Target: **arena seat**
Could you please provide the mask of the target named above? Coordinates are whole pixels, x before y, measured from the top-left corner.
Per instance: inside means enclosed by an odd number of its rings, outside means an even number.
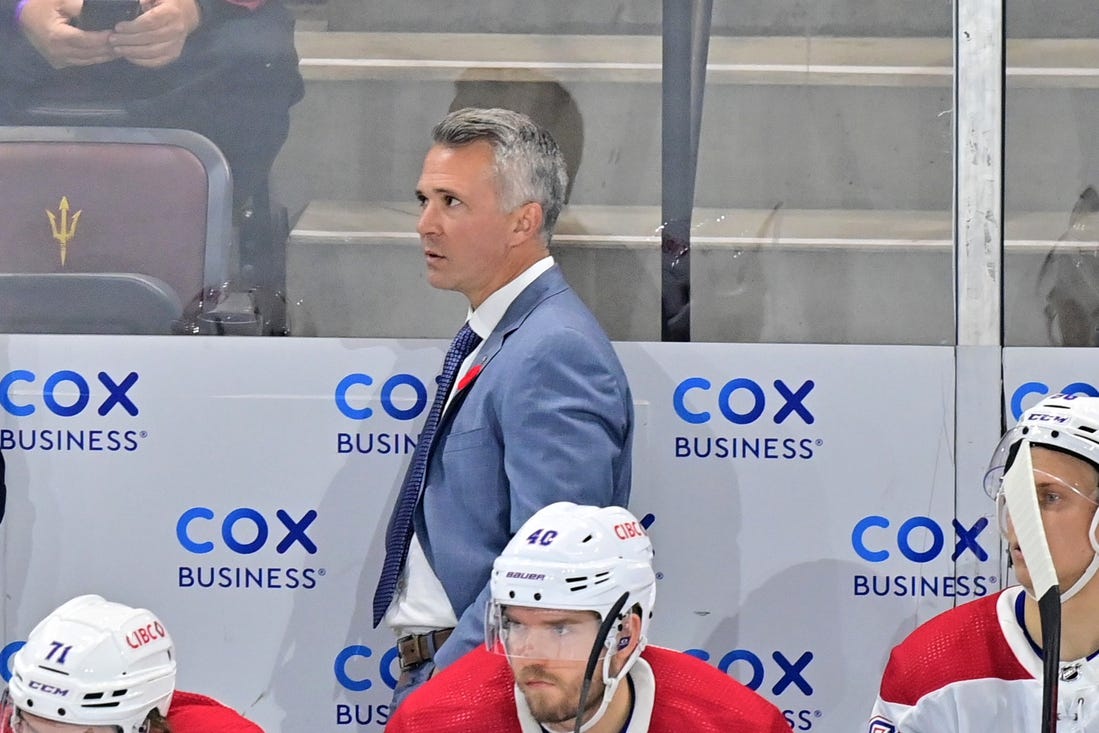
[[[161,317],[168,315],[168,302],[177,307],[226,282],[230,274],[232,208],[230,171],[222,155],[207,138],[182,130],[111,127],[35,127],[0,127],[0,181],[7,195],[0,205],[0,271],[11,274],[84,274],[84,279],[55,278],[36,281],[65,297],[97,296],[107,303],[150,307]],[[64,307],[53,307],[44,315],[57,331],[67,331]],[[34,279],[7,278],[2,285],[24,293]],[[94,332],[86,314],[69,308],[70,324],[82,323]],[[165,289],[170,296],[151,300],[140,294]],[[144,316],[137,315],[134,323],[145,323]],[[126,321],[107,317],[108,324]],[[168,333],[168,324],[155,332]]]
[[[0,333],[113,334],[165,335],[171,333],[182,315],[183,307],[172,288],[158,279],[142,275],[125,273],[0,273]]]

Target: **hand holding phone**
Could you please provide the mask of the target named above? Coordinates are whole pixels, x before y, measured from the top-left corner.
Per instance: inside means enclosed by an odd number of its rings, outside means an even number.
[[[141,12],[140,0],[83,0],[83,6],[80,14],[76,19],[76,25],[83,30],[94,31],[111,30],[120,22],[135,19]]]

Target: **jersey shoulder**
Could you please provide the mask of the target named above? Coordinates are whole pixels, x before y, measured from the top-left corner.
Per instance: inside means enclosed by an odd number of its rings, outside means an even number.
[[[491,652],[481,646],[464,655],[451,665],[434,676],[406,699],[390,718],[385,731],[432,731],[440,733],[476,730],[487,733],[518,730],[518,718],[515,704],[513,675],[505,657]]]
[[[652,668],[656,687],[651,726],[652,733],[680,731],[685,721],[690,721],[690,730],[700,733],[735,733],[740,732],[789,733],[790,728],[781,712],[775,705],[720,670],[690,655],[666,649],[650,646],[641,654]]]
[[[237,712],[214,699],[205,695],[177,690],[173,695],[168,717],[168,723],[174,733],[263,733],[262,728]]]
[[[997,613],[997,603],[1001,594],[997,593],[962,605],[944,612],[918,627],[903,641],[892,650],[881,684],[880,697],[886,702],[913,705],[925,695],[954,683],[980,679],[1025,679],[1031,676],[1019,662],[1007,641]]]

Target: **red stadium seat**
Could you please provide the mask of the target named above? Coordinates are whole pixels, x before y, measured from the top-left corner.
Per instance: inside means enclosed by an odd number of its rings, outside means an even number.
[[[72,332],[76,321],[92,333],[100,330],[88,322],[88,313],[71,312],[67,321],[63,301],[80,293],[99,293],[104,304],[116,303],[119,308],[137,307],[152,292],[162,292],[175,307],[228,280],[232,224],[232,191],[229,169],[223,156],[209,140],[195,133],[180,130],[110,127],[0,127],[0,272],[11,274],[104,275],[100,278],[3,279],[0,286],[26,293],[27,286],[58,288],[56,296],[61,302],[40,320],[27,313],[23,321],[45,331]],[[137,314],[121,314],[113,320],[106,311],[99,314],[116,325],[103,324],[108,333]],[[170,333],[170,322],[158,332]],[[38,300],[49,303],[49,294]],[[164,309],[154,309],[162,318]]]

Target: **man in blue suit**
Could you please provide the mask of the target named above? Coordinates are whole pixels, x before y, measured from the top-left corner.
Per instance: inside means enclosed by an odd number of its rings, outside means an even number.
[[[626,505],[630,491],[633,409],[626,377],[608,338],[590,311],[568,286],[547,250],[568,182],[563,156],[553,138],[526,116],[504,109],[466,109],[453,112],[435,127],[416,192],[422,208],[418,225],[431,286],[463,293],[471,304],[467,321],[444,361],[437,401],[421,435],[387,532],[387,557],[375,597],[375,626],[383,619],[397,633],[403,671],[394,696],[394,706],[423,681],[482,642],[492,563],[521,525],[539,509],[558,500],[598,506]]]

